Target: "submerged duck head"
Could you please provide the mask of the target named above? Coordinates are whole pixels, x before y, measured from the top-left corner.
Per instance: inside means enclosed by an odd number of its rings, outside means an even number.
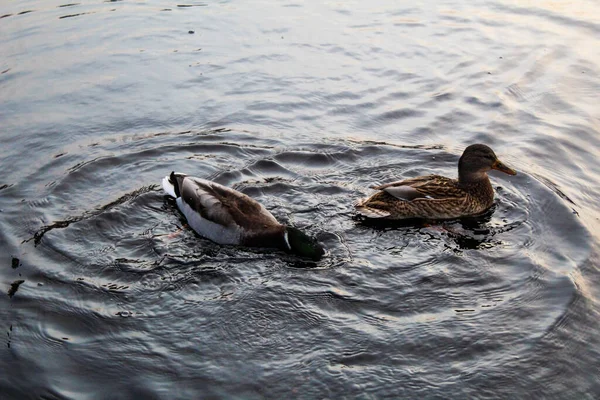
[[[464,151],[459,161],[458,167],[459,173],[459,181],[464,183],[465,182],[476,181],[485,178],[487,171],[494,169],[510,175],[516,175],[516,171],[514,169],[510,168],[500,161],[490,147],[482,144],[474,144],[467,147]]]
[[[299,256],[312,259],[312,260],[317,261],[321,259],[325,253],[324,248],[313,238],[307,235],[298,229],[293,227],[286,227],[285,236],[288,247],[288,251]]]

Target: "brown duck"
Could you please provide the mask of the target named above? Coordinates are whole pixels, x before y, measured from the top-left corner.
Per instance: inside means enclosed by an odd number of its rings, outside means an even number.
[[[482,144],[472,144],[465,149],[458,163],[458,180],[436,175],[421,176],[374,187],[378,191],[368,198],[359,200],[354,204],[358,213],[368,218],[399,219],[419,218],[428,219],[450,219],[481,214],[493,205],[494,192],[487,174],[489,170],[493,169],[501,171],[510,175],[516,175],[516,171],[510,168],[501,162],[490,147]]]

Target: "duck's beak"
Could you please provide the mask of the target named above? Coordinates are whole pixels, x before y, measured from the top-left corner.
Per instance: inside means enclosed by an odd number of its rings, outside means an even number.
[[[491,168],[505,173],[511,175],[516,175],[517,173],[514,169],[510,168],[499,160],[497,158]]]

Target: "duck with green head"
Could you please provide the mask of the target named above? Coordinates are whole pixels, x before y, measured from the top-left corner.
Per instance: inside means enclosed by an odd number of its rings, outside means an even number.
[[[296,228],[280,224],[270,212],[261,204],[243,193],[208,180],[194,177],[190,177],[184,174],[173,172],[162,180],[162,186],[166,193],[176,199],[177,206],[186,218],[189,225],[199,234],[217,243],[227,245],[241,245],[254,247],[277,248],[296,255],[314,260],[320,260],[325,252],[322,246],[314,239],[305,234]]]
[[[493,205],[494,193],[487,172],[493,169],[515,176],[517,172],[501,162],[490,147],[482,144],[473,144],[466,148],[459,160],[458,167],[458,179],[453,179],[437,175],[427,175],[386,184],[374,187],[378,191],[368,198],[359,200],[354,204],[358,213],[368,218],[399,219],[421,218],[426,219],[450,219],[481,214]]]

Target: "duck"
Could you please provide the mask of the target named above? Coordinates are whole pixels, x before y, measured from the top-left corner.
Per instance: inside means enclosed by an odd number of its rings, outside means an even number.
[[[162,179],[162,186],[166,194],[174,198],[179,209],[185,217],[190,227],[200,235],[222,245],[239,245],[251,247],[276,248],[295,255],[317,261],[321,259],[325,253],[324,248],[313,238],[294,227],[281,224],[262,204],[245,194],[210,180],[189,176],[183,173],[173,172]]]
[[[517,172],[500,161],[492,149],[484,144],[473,144],[466,147],[458,163],[458,179],[453,179],[438,175],[426,175],[371,187],[378,191],[369,197],[356,201],[354,205],[358,214],[367,218],[387,219],[391,220],[418,219],[434,220],[453,219],[482,214],[493,205],[494,197],[494,192],[487,173],[491,170],[497,170],[510,175],[516,175]]]

